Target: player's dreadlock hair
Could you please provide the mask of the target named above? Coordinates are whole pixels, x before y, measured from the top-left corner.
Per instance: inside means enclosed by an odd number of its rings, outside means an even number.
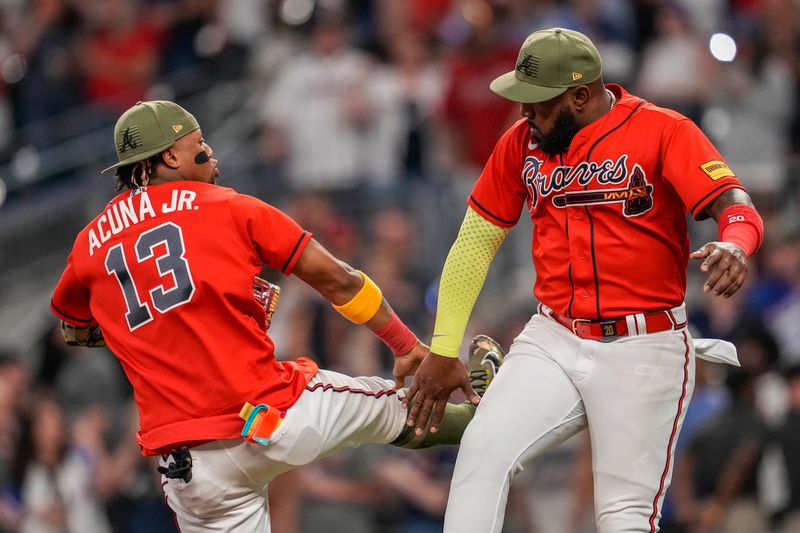
[[[135,189],[147,185],[154,172],[155,168],[162,162],[161,152],[148,158],[128,165],[122,166],[117,169],[116,176],[117,180],[115,190],[119,191],[126,187],[130,189]]]

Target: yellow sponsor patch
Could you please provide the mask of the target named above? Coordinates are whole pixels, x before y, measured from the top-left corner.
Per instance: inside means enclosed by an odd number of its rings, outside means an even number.
[[[716,180],[726,176],[736,176],[727,165],[725,162],[717,160],[712,160],[700,165],[700,169],[704,171],[712,180]]]

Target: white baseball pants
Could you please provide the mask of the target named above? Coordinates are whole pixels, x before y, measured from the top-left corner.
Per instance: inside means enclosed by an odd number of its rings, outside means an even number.
[[[375,377],[352,377],[330,371],[320,370],[294,405],[287,411],[284,421],[276,430],[268,446],[248,442],[241,439],[214,441],[191,449],[193,465],[191,482],[162,477],[162,485],[168,505],[174,510],[181,533],[234,531],[270,533],[267,493],[268,485],[277,475],[348,447],[355,447],[367,443],[390,443],[401,433],[407,414],[393,388],[394,382]]]
[[[548,316],[534,315],[513,343],[495,381],[489,387],[463,437],[453,477],[445,519],[445,533],[485,533],[501,531],[511,476],[524,464],[589,425],[591,439],[596,519],[599,533],[657,532],[663,498],[672,476],[674,447],[694,386],[694,346],[687,329],[682,329],[622,338],[608,343],[581,339]]]

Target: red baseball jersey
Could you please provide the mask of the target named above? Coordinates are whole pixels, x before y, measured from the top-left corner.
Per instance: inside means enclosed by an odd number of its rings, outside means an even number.
[[[253,296],[253,280],[264,264],[289,275],[312,235],[284,213],[261,201],[220,186],[192,181],[180,181],[125,192],[114,198],[102,212],[79,233],[50,304],[56,316],[78,327],[98,323],[110,350],[118,357],[133,388],[140,416],[139,442],[145,455],[160,453],[177,443],[239,438],[243,421],[237,416],[244,402],[265,403],[284,411],[294,403],[319,367],[307,357],[293,362],[276,362],[273,342],[265,332],[265,312]]]
[[[525,119],[518,121],[500,138],[468,200],[470,206],[493,224],[508,227],[515,225],[525,204],[533,221],[532,257],[536,272],[534,295],[543,303],[563,315],[588,319],[613,318],[635,313],[668,309],[679,305],[684,301],[689,250],[686,216],[688,210],[697,220],[708,217],[704,210],[724,190],[743,187],[713,145],[692,121],[673,111],[660,108],[626,92],[621,86],[608,84],[618,101],[609,113],[579,130],[566,153],[548,156],[537,147]]]

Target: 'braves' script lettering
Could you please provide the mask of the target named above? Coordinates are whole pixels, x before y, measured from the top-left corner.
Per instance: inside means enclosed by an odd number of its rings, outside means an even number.
[[[602,185],[612,185],[627,182],[629,174],[627,166],[627,154],[623,154],[615,161],[608,159],[599,163],[594,161],[582,162],[575,166],[556,166],[549,175],[541,173],[543,161],[534,156],[529,156],[525,158],[523,166],[522,177],[531,199],[530,207],[531,213],[535,210],[539,202],[552,194],[562,191],[575,181],[579,186],[587,187],[593,180]]]

